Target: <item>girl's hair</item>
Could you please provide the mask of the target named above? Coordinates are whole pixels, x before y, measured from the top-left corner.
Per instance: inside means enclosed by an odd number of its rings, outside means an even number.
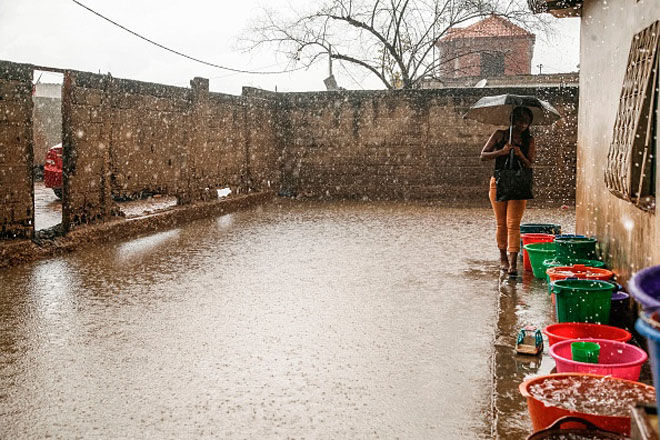
[[[524,115],[529,119],[529,125],[525,131],[521,135],[524,144],[528,146],[531,139],[531,135],[529,127],[533,121],[533,113],[529,108],[520,106],[513,109],[512,114],[512,122]]]

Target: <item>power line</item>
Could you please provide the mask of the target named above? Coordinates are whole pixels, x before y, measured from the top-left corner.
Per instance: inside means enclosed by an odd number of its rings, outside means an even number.
[[[205,65],[220,69],[231,71],[237,73],[264,75],[271,75],[287,73],[305,69],[305,67],[301,67],[294,69],[279,71],[252,71],[239,69],[223,66],[196,58],[178,51],[165,46],[148,38],[143,36],[108,18],[85,5],[76,0],[71,0],[76,4],[103,19],[118,27],[143,40],[160,48],[180,56]]]

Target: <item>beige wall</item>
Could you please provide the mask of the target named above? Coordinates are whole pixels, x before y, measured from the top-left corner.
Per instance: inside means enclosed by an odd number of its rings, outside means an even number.
[[[625,282],[633,272],[651,265],[660,264],[660,213],[655,214],[642,211],[627,202],[613,196],[606,188],[603,177],[614,126],[631,40],[634,35],[660,18],[660,0],[586,0],[583,7],[581,23],[581,58],[577,172],[577,232],[596,236],[601,241],[605,257]],[[656,178],[656,194],[660,194],[660,184]]]

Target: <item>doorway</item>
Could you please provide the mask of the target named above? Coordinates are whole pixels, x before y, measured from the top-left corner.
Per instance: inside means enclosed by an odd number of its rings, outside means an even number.
[[[34,218],[35,233],[46,230],[56,229],[62,223],[62,114],[61,110],[63,73],[47,70],[34,70],[32,91],[33,109],[33,162]]]

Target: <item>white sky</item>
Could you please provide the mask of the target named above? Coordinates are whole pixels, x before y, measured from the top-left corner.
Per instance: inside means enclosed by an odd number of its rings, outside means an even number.
[[[110,24],[69,0],[0,0],[0,59],[46,66],[112,74],[117,77],[189,87],[189,80],[196,76],[209,78],[211,91],[240,94],[242,85],[282,91],[325,90],[323,79],[327,77],[327,60],[307,70],[274,76],[236,74],[205,66],[164,51]],[[244,33],[254,15],[259,13],[259,5],[288,8],[292,2],[307,3],[300,0],[244,0],[237,1],[184,0],[79,0],[84,4],[132,30],[173,49],[213,63],[246,70],[285,70],[286,60],[276,58],[271,50],[243,54],[236,48],[239,36]],[[534,73],[538,72],[537,64],[543,64],[543,73],[576,71],[579,60],[579,18],[556,20],[554,36],[537,35],[533,68]],[[352,79],[335,61],[334,71],[339,85],[349,89],[382,89],[381,83],[371,75],[351,68]],[[56,77],[43,76],[42,82],[57,81]]]

